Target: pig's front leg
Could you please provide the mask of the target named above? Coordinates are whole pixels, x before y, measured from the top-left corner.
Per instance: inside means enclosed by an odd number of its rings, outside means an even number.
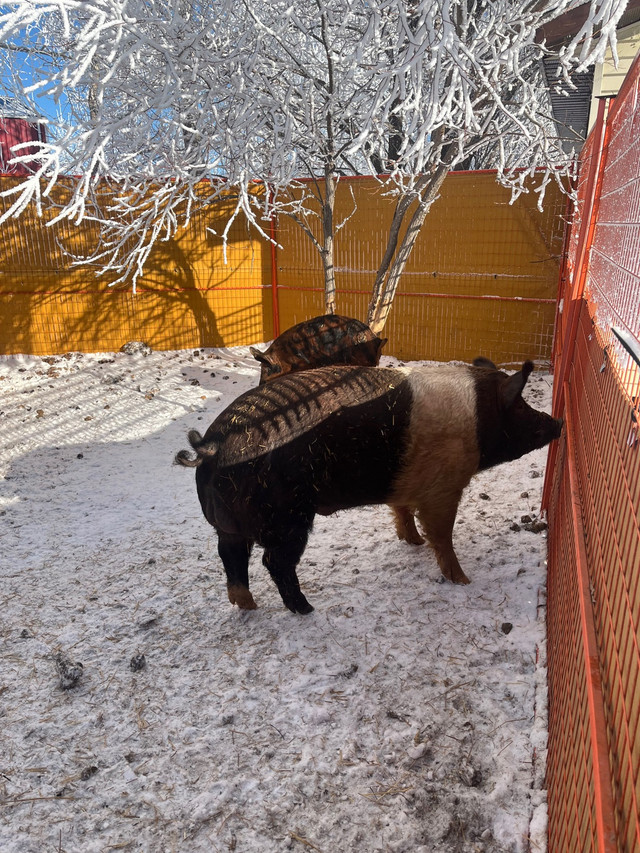
[[[459,501],[461,496],[461,492],[453,494],[441,496],[440,500],[435,500],[418,507],[418,518],[430,544],[433,548],[443,576],[454,583],[467,585],[470,581],[462,570],[454,550],[452,540],[452,534]]]

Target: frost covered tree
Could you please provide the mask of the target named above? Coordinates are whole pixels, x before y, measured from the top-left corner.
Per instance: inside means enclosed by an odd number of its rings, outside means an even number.
[[[382,329],[411,249],[448,170],[470,161],[497,169],[497,179],[517,196],[535,171],[540,200],[550,179],[566,185],[576,164],[554,133],[540,62],[549,49],[539,37],[542,27],[572,8],[584,5],[584,23],[573,39],[559,50],[558,86],[570,90],[573,73],[602,58],[609,44],[615,53],[615,29],[627,0],[445,0],[85,0],[15,0],[1,7],[0,45],[3,62],[2,87],[33,106],[43,94],[60,103],[59,119],[51,121],[48,141],[40,146],[35,172],[13,189],[5,217],[19,215],[31,201],[39,206],[62,175],[77,175],[68,201],[57,212],[57,217],[98,219],[102,238],[94,260],[135,284],[155,240],[172,237],[200,205],[232,200],[229,224],[242,212],[263,232],[271,215],[289,215],[304,229],[320,253],[325,277],[326,310],[335,310],[334,238],[343,223],[335,220],[335,195],[341,176],[376,173],[384,190],[396,199],[387,245],[382,247],[368,317],[374,331]],[[108,201],[94,199],[108,177]],[[257,180],[267,191],[255,193]]]

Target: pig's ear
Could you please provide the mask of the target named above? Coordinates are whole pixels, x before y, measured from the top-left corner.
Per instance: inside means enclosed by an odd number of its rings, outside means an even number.
[[[265,353],[250,345],[249,350],[252,356],[257,360],[262,363],[271,364],[270,360],[265,354]]]
[[[526,361],[523,365],[521,370],[510,377],[504,385],[502,389],[502,395],[505,408],[510,408],[521,394],[529,376],[533,370],[534,366],[532,361]]]
[[[487,369],[491,369],[498,370],[497,366],[489,359],[481,356],[474,359],[473,362],[473,366]]]

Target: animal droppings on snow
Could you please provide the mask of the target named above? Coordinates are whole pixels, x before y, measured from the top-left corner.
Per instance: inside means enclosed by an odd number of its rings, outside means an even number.
[[[146,658],[144,654],[138,654],[131,657],[129,664],[129,668],[134,672],[138,672],[146,667]]]
[[[55,658],[55,664],[58,674],[60,687],[64,690],[69,690],[76,687],[83,673],[83,664],[80,662],[73,662],[61,653],[58,653]]]
[[[81,781],[87,781],[98,772],[98,767],[94,765],[91,765],[86,767],[81,771],[80,776]]]

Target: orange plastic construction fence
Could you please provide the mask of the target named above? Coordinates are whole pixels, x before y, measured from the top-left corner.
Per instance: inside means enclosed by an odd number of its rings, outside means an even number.
[[[602,103],[598,123],[583,151],[578,207],[564,269],[555,350],[554,412],[565,417],[565,432],[548,468],[544,499],[549,517],[548,639],[549,703],[548,785],[550,851],[639,851],[640,845],[640,450],[638,390],[640,381],[640,56],[633,66],[607,117]]]

